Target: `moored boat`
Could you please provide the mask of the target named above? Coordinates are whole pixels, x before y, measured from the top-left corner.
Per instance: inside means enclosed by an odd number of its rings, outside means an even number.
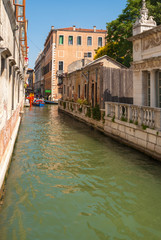
[[[45,100],[43,101],[47,104],[58,104],[58,100],[51,101],[47,100]]]
[[[42,99],[38,99],[34,100],[32,104],[35,106],[42,107],[44,107],[45,103]]]

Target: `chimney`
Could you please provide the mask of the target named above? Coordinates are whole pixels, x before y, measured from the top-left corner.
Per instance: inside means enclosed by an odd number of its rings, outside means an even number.
[[[51,30],[54,30],[54,26],[53,27],[52,25]]]
[[[75,31],[76,30],[76,26],[74,24],[73,26],[73,31]]]
[[[96,32],[96,26],[93,26],[94,32]]]

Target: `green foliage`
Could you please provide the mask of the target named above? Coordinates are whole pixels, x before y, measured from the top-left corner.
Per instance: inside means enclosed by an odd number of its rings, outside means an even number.
[[[85,99],[79,99],[81,98],[77,99],[77,103],[79,103],[81,105],[89,105],[87,100]]]
[[[135,121],[135,125],[138,125],[138,121]]]
[[[92,109],[92,113],[93,119],[98,120],[98,121],[101,120],[101,113],[99,105],[97,105],[93,108]]]
[[[63,102],[63,108],[66,109],[66,102]]]
[[[105,47],[99,48],[96,52],[95,59],[96,59],[104,55],[107,55],[113,58],[117,61],[128,67],[130,66],[130,62],[132,62],[132,43],[126,39],[132,36],[132,28],[133,24],[136,20],[136,18],[140,16],[140,11],[142,4],[142,0],[127,0],[127,3],[125,8],[115,21],[114,19],[112,22],[107,23],[107,33],[108,31],[107,39],[107,43]],[[157,0],[146,0],[147,6],[149,10],[149,16],[153,16],[158,25],[161,24],[161,2]]]
[[[142,129],[145,130],[148,128],[150,128],[146,125],[142,124]]]
[[[122,116],[121,119],[121,121],[127,122],[127,118],[124,116]]]
[[[86,117],[92,118],[91,117],[91,108],[89,106],[87,109]]]
[[[88,101],[85,99],[83,101],[83,105],[89,105]]]
[[[78,98],[77,100],[77,104],[78,102],[81,106],[83,103],[83,99]]]
[[[129,123],[133,123],[133,119],[132,121],[130,118]]]
[[[81,106],[78,110],[81,114],[82,111],[82,108]]]
[[[112,122],[115,122],[115,114],[112,119]]]

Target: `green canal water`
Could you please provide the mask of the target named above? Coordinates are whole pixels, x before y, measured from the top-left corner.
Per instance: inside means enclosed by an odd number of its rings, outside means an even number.
[[[161,164],[144,155],[130,148],[124,146],[118,143],[87,126],[57,111],[57,106],[45,106],[45,108],[38,108],[26,109],[23,118],[13,156],[8,178],[6,184],[6,191],[4,203],[0,210],[0,240],[117,240],[136,240],[140,239],[151,240],[161,240]]]

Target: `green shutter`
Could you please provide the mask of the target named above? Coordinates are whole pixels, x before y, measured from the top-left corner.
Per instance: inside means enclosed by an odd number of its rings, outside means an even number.
[[[62,46],[63,42],[63,36],[59,36],[59,44],[61,44]]]

